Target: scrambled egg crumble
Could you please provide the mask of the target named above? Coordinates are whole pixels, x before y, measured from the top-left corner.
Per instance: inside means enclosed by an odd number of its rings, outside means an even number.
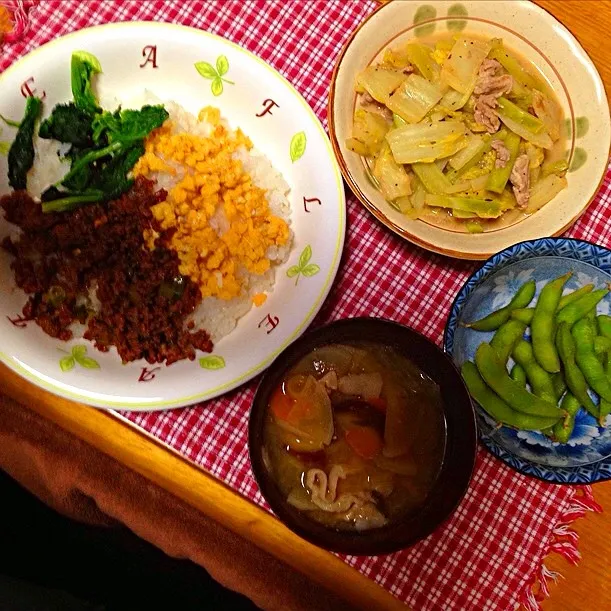
[[[244,282],[244,271],[261,275],[270,268],[271,263],[267,255],[268,247],[285,245],[289,239],[289,227],[285,220],[272,214],[264,190],[254,185],[249,174],[244,171],[241,161],[232,156],[241,147],[252,148],[252,143],[239,129],[234,132],[222,126],[219,109],[208,107],[201,110],[197,119],[214,125],[213,130],[209,137],[185,133],[174,133],[174,125],[169,121],[150,135],[145,144],[145,152],[134,168],[133,175],[149,177],[159,172],[182,178],[170,189],[166,200],[152,207],[153,214],[163,229],[174,229],[170,244],[180,259],[179,272],[198,284],[203,297],[215,296],[226,301],[240,295]],[[148,246],[152,249],[156,236],[154,232],[147,231],[144,236]],[[257,306],[264,302],[263,296],[256,295],[253,300]]]

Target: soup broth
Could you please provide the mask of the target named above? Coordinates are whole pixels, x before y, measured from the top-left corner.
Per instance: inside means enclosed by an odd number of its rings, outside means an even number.
[[[442,462],[445,445],[445,422],[439,386],[414,364],[393,348],[371,343],[325,345],[314,350],[288,372],[270,399],[264,434],[266,464],[286,501],[306,514],[310,519],[340,530],[364,530],[381,527],[404,518],[423,504],[436,479]]]

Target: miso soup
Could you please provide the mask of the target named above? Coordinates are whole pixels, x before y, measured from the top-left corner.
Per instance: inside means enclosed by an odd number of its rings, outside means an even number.
[[[360,531],[381,527],[402,519],[422,506],[439,473],[445,449],[445,422],[439,386],[413,363],[393,348],[372,343],[327,344],[312,351],[287,373],[271,396],[264,432],[265,463],[287,502],[306,514],[313,520],[335,529]]]

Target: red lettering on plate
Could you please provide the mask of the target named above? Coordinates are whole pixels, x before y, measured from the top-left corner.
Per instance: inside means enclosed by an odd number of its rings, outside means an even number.
[[[322,205],[321,199],[317,198],[306,198],[304,195],[303,199],[303,203],[305,212],[309,214],[310,210],[308,210],[307,205],[309,203],[317,203],[318,205]]]
[[[162,368],[160,367],[155,367],[149,370],[147,367],[143,367],[141,373],[139,377],[138,382],[148,382],[154,380],[156,376],[156,372]]]
[[[25,317],[21,315],[18,315],[14,318],[10,318],[12,317],[6,316],[6,317],[14,326],[20,328],[24,328],[26,327],[28,322],[32,320],[32,318]]]
[[[22,83],[20,90],[21,94],[25,97],[31,97],[35,95],[37,90],[33,87],[34,83],[34,77],[30,77]],[[46,91],[43,91],[42,95],[38,97],[44,99],[46,95]]]
[[[157,53],[157,45],[146,45],[142,51],[142,56],[146,59],[143,63],[139,65],[140,69],[146,66],[146,64],[151,63],[153,68],[158,68],[156,55]]]
[[[258,117],[261,117],[265,115],[265,114],[269,114],[273,116],[273,114],[271,111],[272,108],[277,107],[279,108],[279,106],[274,100],[270,99],[266,99],[263,103],[264,107],[263,111],[255,115]]]
[[[270,334],[279,324],[279,318],[276,316],[272,316],[269,314],[258,324],[258,328],[261,328],[262,325],[265,325],[266,330],[267,328],[266,334]]]

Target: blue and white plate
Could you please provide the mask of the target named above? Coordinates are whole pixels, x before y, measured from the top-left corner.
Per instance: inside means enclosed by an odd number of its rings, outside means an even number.
[[[463,322],[477,320],[507,304],[519,286],[531,279],[536,280],[537,295],[547,282],[569,271],[574,272],[564,289],[568,292],[591,282],[597,288],[604,288],[611,280],[611,250],[580,240],[561,238],[546,238],[519,243],[496,254],[469,278],[456,297],[445,328],[444,347],[459,367],[467,360],[473,360],[475,352],[480,343],[490,341],[493,333],[480,332],[460,326]],[[574,432],[567,444],[556,443],[537,432],[518,431],[507,427],[496,428],[496,423],[480,407],[476,406],[481,441],[486,448],[508,465],[522,473],[555,483],[589,483],[611,479],[611,417],[607,418],[606,427],[599,427],[595,419],[583,410],[577,414]],[[611,294],[598,304],[598,314],[611,314]]]

